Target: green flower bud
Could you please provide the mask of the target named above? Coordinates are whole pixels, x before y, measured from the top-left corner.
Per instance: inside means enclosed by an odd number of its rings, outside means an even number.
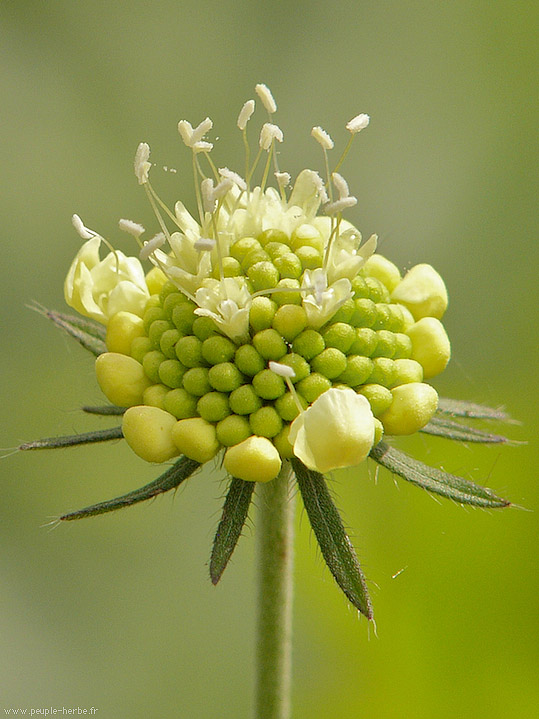
[[[159,365],[158,374],[160,381],[169,388],[178,388],[182,386],[182,380],[187,368],[181,364],[178,360],[170,359],[166,359]]]
[[[148,331],[148,335],[153,349],[160,349],[160,341],[162,336],[164,332],[168,330],[173,329],[173,324],[166,320],[155,320],[150,326]]]
[[[257,332],[253,338],[253,344],[255,348],[264,359],[276,361],[285,354],[287,350],[285,342],[279,333],[274,328],[270,328]]]
[[[318,229],[311,224],[306,223],[296,228],[291,235],[291,241],[290,243],[293,250],[297,252],[298,249],[305,247],[315,248],[320,255],[324,252],[324,241],[319,232]]]
[[[275,403],[275,408],[281,418],[286,421],[292,421],[299,415],[299,409],[297,406],[296,399],[291,392],[287,392],[287,393],[278,398]],[[297,395],[300,405],[305,409],[309,406],[306,401],[301,395]]]
[[[364,356],[369,357],[373,355],[377,346],[378,338],[377,333],[370,328],[364,327],[359,327],[355,329],[355,338],[353,343],[349,350],[351,354],[363,355]]]
[[[233,360],[236,350],[236,345],[230,339],[218,334],[214,334],[203,341],[201,351],[203,359],[209,364],[213,365],[225,362],[229,362]],[[208,318],[198,318],[201,319],[210,319]]]
[[[177,419],[164,410],[157,407],[143,406],[133,406],[127,410],[123,416],[122,425],[122,432],[128,444],[137,455],[148,462],[164,462],[179,454],[176,446],[172,440],[172,431]]]
[[[325,348],[325,343],[321,334],[312,329],[307,329],[302,332],[293,340],[292,347],[294,352],[300,355],[309,361],[322,352]]]
[[[214,322],[210,317],[199,316],[193,321],[192,332],[197,338],[203,342],[210,337],[217,335],[217,328]]]
[[[371,374],[374,366],[372,360],[367,357],[356,355],[349,355],[346,359],[346,368],[342,374],[338,376],[337,380],[353,388],[357,387],[365,383]]]
[[[150,306],[149,308],[147,304],[147,308],[144,313],[143,320],[143,324],[145,332],[148,332],[150,326],[154,321],[159,320],[167,320],[166,316],[161,306]]]
[[[272,400],[276,399],[284,394],[286,390],[286,387],[283,379],[269,369],[265,369],[255,375],[252,381],[252,386],[259,397],[266,400]]]
[[[193,302],[188,301],[177,304],[172,311],[172,322],[177,329],[185,335],[189,335],[192,331],[193,324],[196,317],[194,313],[196,306]]]
[[[392,316],[391,311],[388,304],[384,303],[378,303],[376,306],[376,318],[373,324],[372,323],[372,328],[375,330],[387,329],[390,325],[392,321]]]
[[[174,293],[179,293],[177,288],[172,282],[168,281],[162,286],[159,292],[159,304],[163,304],[168,295]]]
[[[381,357],[392,358],[396,351],[396,339],[394,333],[386,330],[379,330],[376,332],[377,338],[377,343],[376,348],[371,357]]]
[[[147,388],[143,393],[143,404],[146,405],[156,407],[165,410],[164,400],[170,389],[162,384],[154,384]]]
[[[175,346],[178,341],[183,335],[176,329],[167,329],[161,336],[158,349],[169,359],[173,359],[176,358]]]
[[[307,316],[305,311],[301,305],[285,304],[280,307],[275,314],[272,324],[273,328],[286,340],[290,342],[306,328],[307,324]]]
[[[208,377],[210,385],[216,390],[220,392],[230,392],[237,388],[242,384],[243,378],[235,364],[228,362],[224,362],[212,366],[209,370]]]
[[[233,257],[226,256],[222,258],[223,277],[236,277],[242,275],[242,270],[241,265],[239,261]],[[220,268],[216,265],[212,270],[211,277],[215,279],[220,279]]]
[[[166,276],[159,267],[154,267],[146,274],[145,278],[146,284],[150,293],[153,294],[160,293],[166,284],[168,284]]]
[[[278,434],[282,428],[282,421],[279,415],[273,406],[263,406],[249,416],[249,421],[253,434],[264,437],[272,438]]]
[[[369,297],[373,302],[378,303],[380,302],[385,303],[390,303],[390,295],[385,285],[377,279],[373,277],[366,277],[365,280],[369,293]]]
[[[197,411],[202,418],[209,422],[218,422],[220,421],[230,414],[229,404],[227,395],[219,392],[214,391],[206,394],[200,398],[197,404]]]
[[[183,377],[183,386],[188,393],[197,397],[201,397],[212,390],[212,387],[209,381],[209,372],[207,368],[197,367],[187,370]]]
[[[144,324],[142,319],[136,315],[129,312],[121,311],[111,316],[108,321],[106,333],[106,344],[108,351],[122,354],[129,355],[131,350],[131,344],[135,338],[139,338],[144,336]]]
[[[368,379],[368,383],[379,384],[389,388],[394,385],[395,369],[393,360],[383,357],[373,358],[373,369]]]
[[[243,273],[247,274],[250,268],[256,264],[260,262],[267,262],[271,265],[271,259],[268,253],[261,248],[257,249],[250,250],[241,262],[241,268]]]
[[[237,478],[249,481],[267,482],[275,478],[279,473],[281,466],[281,460],[278,452],[274,445],[265,437],[252,436],[239,444],[229,448],[225,454],[223,464],[228,473]]]
[[[294,372],[294,377],[291,378],[292,383],[297,383],[309,375],[311,370],[309,363],[299,354],[293,352],[287,354],[279,359],[279,363],[291,367]]]
[[[241,263],[250,251],[255,250],[261,250],[262,246],[259,241],[252,237],[244,237],[232,244],[230,248],[230,255]]]
[[[362,274],[366,277],[371,277],[379,280],[391,293],[401,281],[401,275],[397,266],[380,254],[373,254],[366,262],[362,269]]]
[[[410,338],[407,334],[401,333],[394,333],[395,343],[395,352],[392,359],[406,359],[410,358],[412,350],[412,343]]]
[[[290,248],[288,244],[281,242],[276,241],[272,241],[267,244],[264,248],[267,253],[269,254],[272,260],[276,260],[279,257],[290,254],[295,257],[294,253],[292,253]]]
[[[132,340],[131,346],[130,355],[138,362],[142,364],[143,359],[146,354],[151,350],[151,345],[150,341],[148,337],[137,337]]]
[[[242,385],[231,393],[229,397],[229,402],[230,408],[235,414],[242,415],[252,414],[262,406],[262,401],[255,391],[252,385],[248,384],[249,385]]]
[[[174,444],[181,453],[189,458],[201,463],[205,463],[214,457],[220,449],[215,426],[206,421],[202,418],[188,418],[176,422],[171,433]]]
[[[168,320],[172,321],[173,310],[177,305],[182,304],[187,304],[189,301],[187,297],[183,294],[177,291],[176,287],[174,291],[169,293],[162,301],[162,308],[165,315]]]
[[[321,394],[331,388],[331,381],[326,377],[319,373],[315,372],[299,382],[296,386],[298,393],[310,404],[316,400]]]
[[[181,338],[176,345],[175,350],[177,358],[187,367],[196,367],[205,363],[202,354],[202,343],[199,339],[192,335],[188,335]]]
[[[356,333],[354,328],[348,324],[343,322],[335,322],[322,331],[322,336],[324,340],[326,347],[330,347],[335,348],[346,354],[350,349],[356,337]]]
[[[361,275],[357,275],[351,282],[352,288],[353,293],[354,291],[354,299],[368,299],[369,295],[369,289],[366,282],[365,278]]]
[[[356,391],[366,397],[370,403],[372,412],[375,417],[378,417],[388,410],[393,400],[393,397],[389,389],[379,384],[365,384]]]
[[[262,246],[267,248],[268,243],[283,243],[289,245],[290,241],[288,236],[284,231],[276,229],[268,229],[263,231],[259,234],[257,238],[259,242]]]
[[[275,287],[280,279],[279,271],[271,261],[263,261],[254,263],[248,270],[247,275],[252,284],[254,290],[258,291]]]
[[[157,294],[152,294],[148,299],[145,306],[145,311],[149,310],[147,309],[158,307],[156,308],[161,308],[162,305],[159,293],[155,293]]]
[[[184,388],[177,388],[168,392],[164,399],[164,409],[173,415],[178,419],[183,419],[195,417],[197,413],[196,407],[198,398],[188,393]]]
[[[375,446],[382,440],[384,433],[384,427],[382,423],[378,418],[374,418],[374,422],[375,432],[373,446]]]
[[[217,424],[216,429],[217,438],[221,445],[228,447],[238,444],[248,438],[252,434],[249,422],[244,416],[239,416],[235,414],[231,414]]]
[[[413,382],[422,383],[424,374],[422,366],[416,361],[412,359],[396,359],[394,362],[395,375],[394,376],[394,385],[397,386]]]
[[[323,256],[318,250],[313,247],[307,246],[301,246],[296,251],[296,255],[301,263],[303,270],[309,269],[310,270],[317,268],[322,267],[323,263]]]
[[[253,299],[249,313],[249,323],[255,332],[270,328],[277,308],[276,303],[270,298],[263,296],[258,296]]]
[[[289,425],[285,425],[278,435],[275,436],[272,441],[282,459],[289,459],[294,457],[293,447],[288,439],[290,426]]]
[[[242,345],[236,350],[235,354],[234,361],[239,370],[244,374],[251,377],[255,375],[265,367],[265,361],[253,345]]]
[[[441,319],[448,305],[447,291],[443,279],[429,264],[420,264],[411,268],[402,281],[392,292],[393,301],[401,303],[409,309],[416,320],[426,317]]]
[[[357,327],[372,327],[377,319],[378,316],[375,303],[371,300],[365,298],[355,299],[354,302],[355,309],[350,322]]]
[[[287,253],[278,256],[274,258],[273,262],[279,273],[282,278],[288,278],[299,279],[302,273],[302,263],[297,255],[288,251]]]
[[[330,320],[334,323],[341,323],[341,322],[349,324],[351,321],[355,313],[355,303],[353,299],[349,298],[343,303]]]
[[[329,379],[335,379],[345,371],[347,364],[346,356],[339,350],[330,346],[324,350],[312,360],[311,367],[317,372]]]
[[[424,372],[424,378],[428,379],[437,375],[443,371],[450,359],[451,351],[449,339],[441,322],[433,317],[426,317],[421,319],[408,329],[407,333],[412,343],[412,350],[411,357],[422,365]]]
[[[396,387],[391,390],[393,401],[389,409],[380,417],[386,433],[392,435],[408,435],[414,433],[426,425],[437,409],[438,397],[436,390],[428,384],[420,383],[411,383]]]
[[[273,294],[273,299],[278,305],[295,304],[300,305],[302,300],[302,295],[300,291],[300,283],[297,279],[289,278],[282,278],[277,285],[278,291]],[[282,290],[290,289],[290,291],[282,291]]]
[[[163,353],[157,350],[152,350],[145,355],[143,359],[142,364],[145,373],[150,380],[154,383],[160,383],[159,372],[160,364],[166,359]]]

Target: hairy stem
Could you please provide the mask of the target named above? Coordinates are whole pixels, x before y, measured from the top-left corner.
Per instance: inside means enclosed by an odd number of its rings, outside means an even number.
[[[294,502],[290,490],[291,469],[286,462],[278,477],[271,482],[257,485],[258,509],[257,536],[258,586],[258,631],[256,652],[257,666],[255,712],[256,719],[290,719],[290,709],[292,628]]]

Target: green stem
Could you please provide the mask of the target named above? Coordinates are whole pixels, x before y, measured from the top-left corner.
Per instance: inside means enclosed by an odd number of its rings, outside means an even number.
[[[256,719],[288,719],[290,715],[291,666],[292,630],[293,566],[294,503],[289,486],[291,474],[290,463],[286,462],[277,478],[269,483],[257,485],[258,509],[257,536],[258,570],[258,631],[256,653],[257,669],[255,715]]]

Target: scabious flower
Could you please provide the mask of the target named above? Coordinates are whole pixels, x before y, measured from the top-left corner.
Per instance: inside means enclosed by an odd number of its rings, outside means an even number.
[[[387,444],[385,439],[420,431],[468,441],[498,442],[504,438],[461,425],[451,417],[489,416],[500,420],[504,416],[466,403],[442,401],[429,381],[444,370],[450,358],[450,344],[442,322],[448,294],[441,276],[428,264],[418,264],[402,276],[397,266],[378,252],[375,234],[364,243],[358,229],[342,215],[357,204],[342,173],[329,171],[329,153],[336,145],[328,133],[317,125],[311,133],[323,149],[325,173],[304,168],[292,183],[290,174],[279,169],[275,144],[284,142],[284,132],[273,121],[277,106],[269,88],[259,83],[255,91],[272,121],[263,123],[254,164],[247,149],[244,175],[227,167],[218,169],[210,156],[214,146],[207,138],[214,125],[209,117],[196,126],[183,119],[177,125],[182,140],[192,155],[196,200],[194,213],[179,201],[169,210],[151,185],[150,145],[141,142],[135,154],[134,173],[155,211],[158,233],[142,242],[143,227],[127,219],[119,224],[138,241],[138,257],[126,257],[74,215],[74,225],[85,242],[75,258],[65,281],[65,301],[83,317],[46,313],[96,355],[96,380],[111,405],[86,410],[122,416],[122,426],[78,437],[30,443],[22,447],[55,446],[123,437],[134,452],[149,463],[176,462],[153,483],[128,495],[62,517],[68,520],[101,513],[148,498],[177,486],[204,463],[219,457],[232,479],[229,492],[244,499],[227,508],[226,521],[236,525],[230,536],[239,537],[255,482],[272,482],[283,469],[292,467],[324,556],[338,583],[355,606],[369,618],[373,615],[366,587],[351,544],[337,539],[346,536],[321,474],[361,464],[369,457],[411,482],[456,500],[486,506],[505,506],[507,502],[463,479],[427,467]],[[218,581],[236,542],[222,549],[223,533],[217,533],[211,568],[212,581]],[[360,113],[345,126],[352,136],[336,168],[340,167],[354,137],[369,124],[369,116]],[[237,123],[248,149],[247,128],[256,106],[251,99],[242,108]],[[339,531],[327,533],[317,515],[324,506],[329,524]],[[103,260],[98,253],[103,243],[111,249]],[[255,185],[255,172],[262,161],[261,180]]]

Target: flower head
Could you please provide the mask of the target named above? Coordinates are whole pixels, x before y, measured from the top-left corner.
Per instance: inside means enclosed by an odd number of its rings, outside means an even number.
[[[398,474],[437,493],[484,506],[504,506],[504,500],[460,478],[450,478],[390,448],[381,438],[423,431],[471,441],[493,441],[491,436],[444,418],[444,402],[426,381],[443,371],[450,357],[450,344],[441,320],[448,303],[444,281],[430,265],[417,265],[402,278],[399,268],[377,252],[376,234],[363,243],[359,230],[342,216],[358,203],[340,169],[348,148],[330,173],[328,153],[336,144],[328,132],[317,126],[311,132],[324,151],[324,172],[304,168],[295,179],[279,169],[276,143],[283,143],[283,131],[272,121],[277,107],[269,88],[261,83],[254,88],[271,121],[262,125],[255,162],[247,149],[245,177],[227,167],[218,168],[208,155],[214,146],[205,139],[214,123],[207,117],[195,126],[185,119],[177,124],[181,138],[193,157],[196,212],[178,201],[172,210],[166,207],[150,181],[149,145],[141,142],[135,154],[134,171],[156,215],[157,233],[143,243],[144,227],[126,219],[119,224],[138,244],[138,258],[123,255],[74,215],[72,223],[84,242],[71,265],[64,285],[67,304],[107,328],[54,313],[47,314],[95,354],[98,385],[112,404],[102,412],[123,415],[122,426],[97,435],[97,439],[124,438],[135,453],[148,462],[161,463],[180,457],[157,481],[131,495],[63,517],[71,519],[114,509],[177,486],[202,464],[220,456],[225,470],[231,474],[232,511],[227,504],[226,521],[235,521],[234,536],[240,536],[254,482],[270,482],[285,469],[293,468],[310,518],[331,571],[353,604],[370,618],[372,614],[361,572],[320,473],[360,464],[370,457]],[[242,108],[236,121],[248,149],[246,127],[256,107],[251,99]],[[345,125],[352,137],[369,124],[369,116],[361,114]],[[327,522],[320,509],[329,513],[336,533],[317,532]],[[99,253],[102,242],[112,250],[101,260]],[[211,575],[217,582],[228,558]],[[259,183],[255,182],[259,161],[262,165]],[[277,187],[267,186],[271,171]],[[342,567],[334,558],[347,554]],[[154,266],[145,273],[141,261]]]

